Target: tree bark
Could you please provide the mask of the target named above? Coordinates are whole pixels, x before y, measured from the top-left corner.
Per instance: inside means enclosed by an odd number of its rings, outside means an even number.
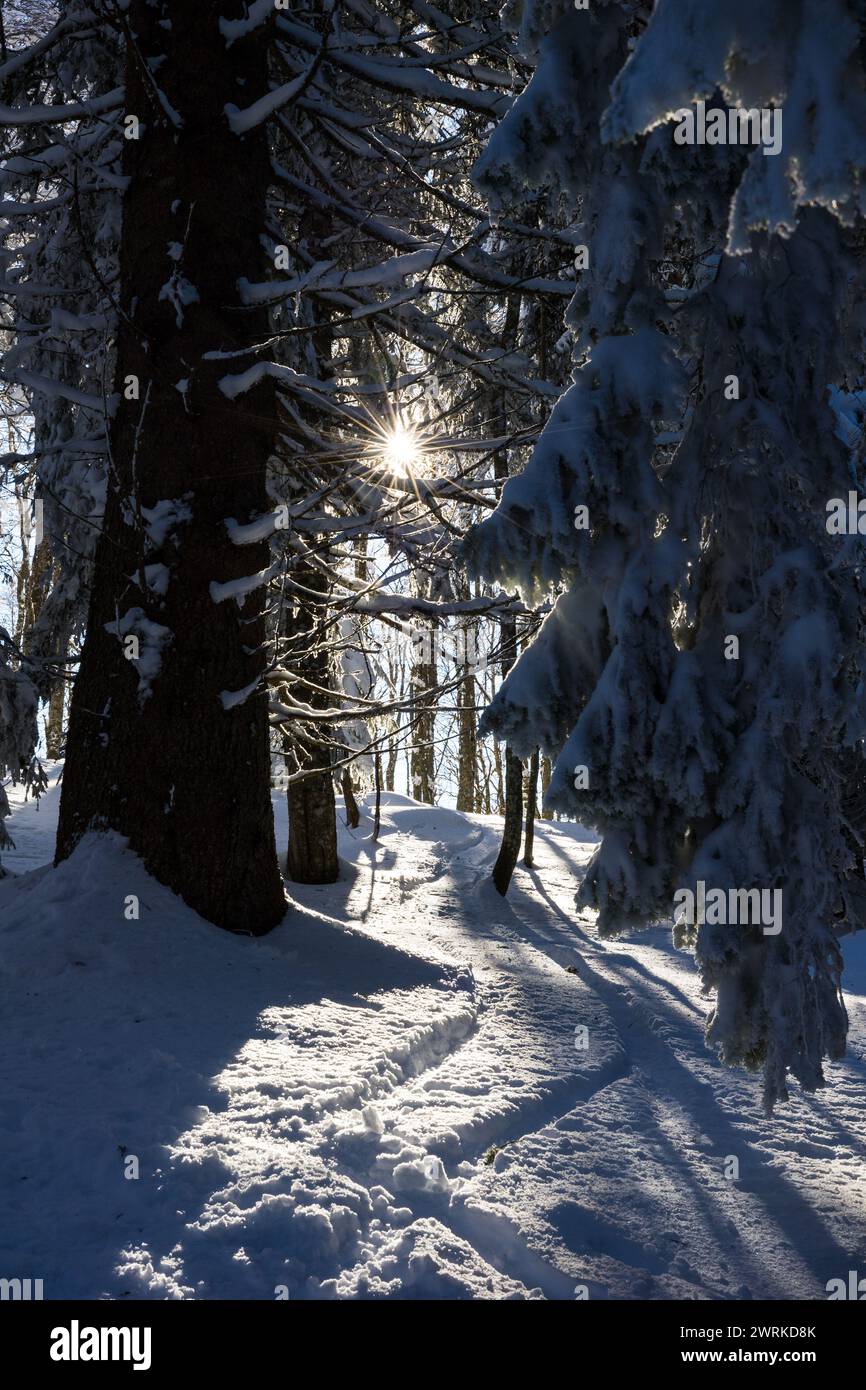
[[[71,709],[56,858],[65,859],[89,829],[111,829],[124,835],[150,872],[206,918],[226,929],[259,935],[276,925],[286,912],[270,806],[267,695],[254,687],[263,669],[263,589],[221,602],[211,587],[267,569],[270,553],[265,543],[236,548],[227,535],[226,518],[247,521],[269,509],[264,474],[274,430],[274,393],[266,377],[235,400],[227,399],[219,380],[252,367],[255,343],[267,337],[267,312],[239,305],[238,277],[261,278],[270,166],[263,125],[239,137],[228,124],[226,104],[250,105],[268,90],[264,29],[227,45],[218,21],[245,15],[242,0],[200,0],[194,7],[169,6],[132,0],[123,21],[127,29],[126,111],[140,120],[140,138],[124,140],[124,192],[115,401],[105,519],[97,550],[87,633]],[[252,693],[227,705],[221,696],[250,688]],[[138,399],[129,399],[130,377],[138,378]],[[138,637],[139,659],[127,639]]]
[[[472,632],[471,620],[465,620],[457,625],[464,645],[459,653],[461,663],[461,679],[458,689],[458,784],[456,810],[466,813],[473,813],[476,809],[477,720],[476,707],[476,685],[470,658]],[[458,598],[469,598],[468,585],[458,590]]]
[[[504,815],[505,809],[505,789],[503,777],[502,755],[501,755],[498,742],[493,742],[493,754],[494,768],[496,775],[496,792],[497,800],[496,813],[499,815]]]
[[[493,874],[495,884],[501,895],[506,894],[520,852],[523,793],[523,776],[522,763],[505,744],[505,820],[502,843]],[[514,663],[517,653],[517,639],[516,620],[511,614],[501,620],[501,629],[503,657],[501,667],[503,680]],[[507,296],[505,319],[501,339],[504,350],[511,351],[516,341],[519,322],[520,296],[513,293]],[[499,417],[493,419],[491,425],[496,434],[507,436],[508,430],[507,404],[504,395],[499,402]],[[494,455],[494,476],[504,482],[508,475],[508,458],[506,449],[499,449]]]
[[[287,861],[288,873],[294,882],[312,884],[337,882],[339,872],[334,785],[330,750],[325,732],[308,723],[303,730],[303,742],[296,737],[293,747],[294,755],[309,775],[289,785],[287,791],[289,831]],[[328,586],[326,578],[311,565],[305,564],[292,571],[293,576],[308,593],[300,597],[290,629],[292,643],[289,654],[290,665],[320,691],[299,683],[294,692],[298,699],[316,708],[326,709],[332,702],[326,692],[331,686],[330,660],[325,643],[325,633]]]
[[[502,842],[493,873],[494,882],[501,895],[505,896],[520,853],[523,801],[523,764],[506,743],[504,752],[505,772],[505,813]],[[502,619],[501,625],[503,650],[502,673],[504,679],[514,662],[517,645],[516,620],[510,615]]]
[[[375,802],[372,840],[377,841],[380,833],[381,813],[381,753],[377,750],[374,755]]]
[[[342,773],[341,783],[346,813],[347,825],[353,829],[358,827],[360,819],[360,813],[355,796],[350,771],[345,767]]]
[[[336,810],[329,731],[307,724],[294,739],[293,756],[311,775],[287,787],[288,825],[287,870],[293,882],[323,884],[337,881],[339,875]],[[300,683],[295,692],[299,700],[324,710],[334,704],[329,694],[333,684],[332,660],[326,648],[328,628],[329,586],[327,576],[308,556],[299,560],[290,573],[301,587],[294,595],[294,609],[290,624],[289,666],[318,690]],[[324,245],[333,230],[328,215],[313,203],[304,207],[298,222],[298,243],[317,260],[322,259]],[[310,323],[310,338],[321,377],[330,377],[333,336],[329,315],[317,309],[315,322]],[[328,548],[321,537],[308,536],[307,544],[325,565],[328,560]],[[319,428],[326,423],[314,407],[304,412],[305,425]],[[285,413],[286,432],[297,438],[289,411]],[[303,434],[297,442],[305,443]]]
[[[410,762],[411,795],[415,800],[428,804],[435,803],[435,769],[433,744],[435,725],[434,691],[437,683],[436,630],[429,626],[421,634],[421,640],[416,646],[411,679],[413,691],[413,719],[411,736],[413,745]]]
[[[46,756],[50,759],[57,759],[61,756],[63,744],[63,724],[65,685],[63,680],[59,679],[52,690],[48,703],[47,717],[45,723]]]
[[[288,785],[289,831],[287,864],[289,875],[293,881],[300,883],[319,884],[335,882],[339,873],[337,850],[335,803],[332,772],[328,770],[314,773],[300,781]]]
[[[493,872],[494,885],[502,896],[506,895],[520,851],[522,824],[522,792],[523,770],[521,762],[506,745],[505,756],[505,817],[501,847]]]
[[[541,760],[541,778],[542,800],[542,809],[541,813],[542,819],[549,821],[553,819],[553,812],[544,808],[544,799],[550,784],[552,773],[552,766],[550,758],[545,756]]]
[[[527,778],[526,812],[525,825],[524,854],[523,862],[528,867],[533,867],[534,832],[537,806],[537,789],[539,769],[539,752],[536,748],[530,760]]]
[[[388,754],[386,765],[385,778],[385,789],[393,793],[395,786],[395,778],[398,756],[398,737],[395,735],[394,739],[389,739],[387,744]]]

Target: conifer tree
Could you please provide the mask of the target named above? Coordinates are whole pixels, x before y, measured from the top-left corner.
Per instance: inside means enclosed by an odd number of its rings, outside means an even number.
[[[551,587],[559,593],[554,609],[491,705],[485,724],[525,757],[538,745],[557,758],[546,802],[603,834],[577,900],[598,910],[602,935],[665,919],[703,884],[723,894],[781,894],[779,922],[744,913],[677,923],[677,940],[693,945],[705,985],[716,997],[707,1035],[726,1061],[764,1069],[766,1105],[785,1097],[789,1071],[809,1090],[823,1083],[822,1058],[842,1055],[846,1028],[837,933],[852,924],[858,863],[845,813],[845,764],[859,760],[863,732],[860,571],[850,540],[828,534],[827,505],[851,484],[849,455],[835,433],[830,391],[861,383],[863,282],[852,225],[860,215],[864,86],[856,6],[844,4],[763,7],[660,2],[647,26],[634,6],[614,4],[583,11],[558,3],[521,6],[521,42],[537,59],[532,81],[494,134],[476,174],[498,206],[547,179],[581,207],[587,251],[570,317],[577,340],[574,383],[559,402],[526,470],[506,486],[499,509],[470,539],[475,570],[536,596]],[[699,100],[723,108],[783,111],[785,136],[777,156],[750,145],[679,144],[673,119]]]

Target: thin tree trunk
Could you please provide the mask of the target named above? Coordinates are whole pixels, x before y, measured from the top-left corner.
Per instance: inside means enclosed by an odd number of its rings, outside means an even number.
[[[527,778],[526,812],[525,825],[524,854],[523,862],[528,867],[533,867],[534,832],[537,806],[537,788],[539,769],[539,753],[536,749],[530,760]]]
[[[473,673],[474,647],[472,641],[472,619],[458,620],[457,629],[460,640],[458,655],[461,677],[457,692],[458,716],[458,779],[456,810],[471,814],[476,808],[477,718],[475,709],[476,699],[476,683]],[[463,583],[457,588],[457,598],[468,599],[471,594],[468,585]]]
[[[493,877],[496,888],[502,896],[506,895],[520,851],[522,820],[522,792],[523,770],[521,761],[506,746],[505,755],[505,790],[506,806],[502,841],[499,854],[493,871]]]
[[[502,756],[497,742],[493,743],[493,756],[496,775],[497,809],[497,814],[504,815],[505,809],[505,790],[503,774]],[[491,813],[488,805],[488,814]]]
[[[520,851],[523,793],[523,778],[522,763],[505,744],[505,820],[502,843],[493,874],[497,890],[504,896],[507,891]],[[511,614],[502,618],[501,627],[503,656],[501,669],[503,680],[514,663],[517,652],[516,620]],[[507,296],[505,319],[501,339],[504,350],[511,351],[515,344],[519,325],[520,297],[517,293]],[[494,455],[494,476],[503,481],[508,477],[508,458],[506,449],[499,449]],[[490,423],[496,434],[507,435],[508,425],[506,402],[503,395],[499,404],[499,417]]]
[[[312,774],[297,782],[289,784],[287,795],[289,832],[286,870],[294,882],[317,884],[334,883],[339,875],[335,794],[331,752],[326,731],[307,724],[294,750],[296,758]],[[291,626],[290,667],[319,690],[299,684],[295,693],[300,700],[322,710],[332,704],[329,695],[320,693],[332,689],[333,675],[326,642],[329,584],[323,572],[309,561],[299,563],[291,574],[305,592],[296,592]],[[299,243],[318,261],[322,245],[332,230],[329,216],[314,204],[304,208],[298,226]],[[329,319],[325,313],[312,326],[311,340],[322,377],[330,376],[333,336]],[[318,411],[307,410],[304,421],[319,427],[323,422]],[[326,563],[327,546],[310,538],[309,542]],[[293,432],[291,417],[286,420],[289,434]]]
[[[553,813],[544,807],[544,801],[550,784],[552,773],[552,766],[550,758],[545,756],[541,760],[542,811],[541,812],[542,819],[549,821],[553,819]]]
[[[54,566],[49,543],[44,537],[36,546],[32,567],[29,562],[26,531],[22,526],[22,561],[18,582],[18,616],[16,624],[16,639],[26,655],[42,655],[39,639],[35,637],[34,630],[50,591]],[[59,758],[62,750],[65,680],[59,675],[40,685],[40,695],[49,695],[45,721],[46,754],[50,759]],[[65,645],[59,634],[53,634],[52,648]]]
[[[377,749],[374,755],[375,801],[374,818],[372,836],[373,841],[377,841],[379,836],[380,829],[381,807],[381,757],[380,753]]]
[[[57,759],[61,756],[63,744],[63,723],[65,688],[65,683],[61,678],[54,687],[50,696],[45,724],[46,754],[49,759]]]
[[[346,822],[349,828],[356,829],[360,822],[360,813],[354,792],[350,767],[343,767],[341,778],[341,785],[346,815]],[[356,539],[354,548],[356,553],[355,568],[355,577],[363,582],[367,581],[367,539],[365,535]],[[359,619],[361,626],[361,634],[363,639],[363,619]],[[370,693],[369,690],[360,693]]]
[[[393,792],[395,787],[395,778],[398,756],[398,737],[388,740],[388,754],[385,772],[385,786],[386,790]]]
[[[456,810],[470,814],[476,810],[476,786],[477,730],[475,704],[475,680],[471,673],[467,673],[461,681],[458,694],[458,786]]]
[[[248,521],[270,509],[264,477],[274,431],[274,389],[265,377],[234,402],[219,385],[249,369],[256,360],[252,346],[267,337],[267,312],[239,305],[238,278],[263,276],[261,236],[268,219],[269,153],[263,125],[240,137],[227,124],[227,103],[252,103],[267,92],[266,39],[261,28],[228,45],[219,21],[244,17],[242,0],[208,0],[173,8],[170,32],[160,24],[164,7],[132,0],[124,16],[130,38],[124,108],[141,120],[141,138],[123,141],[124,192],[115,399],[105,517],[96,555],[87,634],[71,707],[56,856],[64,860],[89,830],[109,828],[125,836],[151,873],[205,917],[226,929],[263,935],[286,913],[270,804],[267,696],[254,688],[264,666],[264,587],[221,601],[212,586],[244,578],[269,566],[268,545],[233,546],[224,519]],[[147,582],[149,573],[166,582],[165,592]]]
[[[493,873],[494,882],[501,895],[505,896],[520,852],[523,800],[523,767],[521,761],[506,744],[504,753],[505,773],[505,812],[502,843]],[[504,677],[513,664],[517,643],[515,618],[508,616],[502,620],[503,650],[502,672]]]
[[[287,792],[289,829],[287,867],[290,878],[298,883],[319,884],[335,882],[339,874],[334,786],[330,752],[325,736],[308,723],[304,730],[304,742],[295,744],[295,755],[309,775],[288,785]],[[291,639],[290,666],[313,684],[325,690],[330,687],[330,667],[322,630],[327,602],[327,580],[315,568],[306,564],[293,572],[293,577],[310,594],[321,594],[321,603],[306,595],[297,607],[289,629]],[[299,683],[294,692],[299,699],[317,708],[326,708],[330,703],[328,695]]]
[[[360,813],[355,796],[350,772],[348,768],[344,768],[342,773],[341,784],[346,814],[346,821],[348,826],[354,829],[358,827],[360,819]]]
[[[435,630],[427,628],[419,648],[419,659],[413,662],[412,675],[412,687],[416,694],[414,704],[420,711],[416,719],[413,715],[411,765],[411,796],[422,803],[435,804],[435,775],[433,742],[435,725],[434,692],[437,681],[437,668],[435,650]]]

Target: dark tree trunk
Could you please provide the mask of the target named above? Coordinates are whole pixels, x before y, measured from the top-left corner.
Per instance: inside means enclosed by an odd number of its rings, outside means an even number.
[[[505,755],[505,814],[502,843],[493,872],[494,884],[503,897],[507,892],[520,851],[522,824],[522,795],[523,767],[521,761],[506,746]]]
[[[456,810],[472,814],[476,809],[477,716],[475,709],[475,679],[468,669],[459,686],[458,695],[459,712],[458,717],[459,730],[458,737],[458,785]]]
[[[500,751],[499,744],[494,742],[493,747],[493,752],[494,768],[496,776],[496,813],[500,815],[504,815],[505,809],[505,788],[503,778],[503,773],[502,756]]]
[[[457,628],[462,634],[464,645],[461,655],[461,680],[458,689],[458,782],[456,810],[470,814],[476,810],[477,719],[476,708],[476,684],[470,660],[471,622],[467,620]],[[458,598],[469,598],[468,587],[458,590]]]
[[[299,883],[318,884],[336,882],[339,871],[337,849],[335,801],[331,769],[312,774],[288,787],[289,831],[287,866],[291,880]]]
[[[44,655],[43,647],[44,637],[36,635],[35,628],[51,589],[54,566],[48,541],[44,539],[36,546],[32,567],[29,562],[26,533],[22,532],[22,560],[18,582],[18,616],[16,626],[16,638],[26,655],[39,657]],[[48,697],[45,725],[46,755],[52,759],[58,759],[62,753],[65,682],[62,675],[55,675],[40,685],[39,694]],[[52,652],[61,651],[66,643],[59,633],[52,633],[51,642]]]
[[[335,882],[339,876],[336,809],[329,728],[304,724],[293,740],[292,757],[309,775],[287,787],[288,825],[287,870],[293,882],[319,884]],[[290,576],[299,586],[294,592],[294,607],[287,631],[289,636],[288,665],[302,677],[294,693],[299,700],[323,710],[333,706],[331,658],[327,650],[330,584],[322,569],[308,557],[314,552],[324,565],[328,563],[328,548],[321,537],[308,536],[309,553],[294,566]],[[323,247],[333,230],[328,214],[312,203],[302,209],[298,227],[299,245],[316,260],[322,259]],[[331,372],[333,333],[328,314],[317,305],[315,322],[310,323],[310,339],[321,376],[327,380]],[[318,430],[327,424],[317,409],[306,409],[303,424]],[[297,435],[290,413],[285,413],[286,432],[306,445],[306,435]]]
[[[505,770],[505,811],[502,844],[493,872],[494,883],[502,896],[506,894],[520,853],[523,800],[523,767],[521,761],[506,744],[504,752]],[[517,646],[516,619],[507,615],[502,621],[503,655],[502,668],[503,678],[513,664]]]
[[[381,811],[381,756],[379,751],[377,750],[374,755],[375,797],[374,820],[372,834],[372,840],[377,841],[380,833]]]
[[[505,820],[501,848],[494,868],[493,877],[498,891],[505,896],[520,852],[522,821],[523,785],[522,762],[505,746]],[[508,614],[501,622],[502,650],[503,655],[501,667],[503,680],[514,663],[517,653],[516,619]],[[515,344],[519,325],[520,297],[517,293],[507,296],[505,318],[501,340],[504,351],[511,351]],[[499,401],[499,416],[490,423],[495,433],[507,437],[508,431],[507,403],[504,394]],[[508,475],[508,461],[507,450],[501,449],[494,454],[494,476],[504,482]]]
[[[308,775],[289,784],[287,792],[289,829],[287,867],[292,880],[299,883],[320,884],[335,882],[339,874],[334,786],[331,755],[326,730],[305,723],[302,736],[293,743],[293,754]],[[310,564],[305,564],[293,571],[292,576],[302,588],[290,627],[289,663],[310,685],[298,684],[293,692],[298,699],[316,708],[327,709],[330,705],[330,660],[326,647],[328,584],[324,575]]]
[[[342,774],[341,783],[346,813],[347,826],[354,829],[358,827],[360,820],[360,813],[354,793],[351,776],[349,769],[345,768]]]
[[[523,862],[528,867],[533,867],[534,832],[537,806],[537,789],[539,769],[539,753],[537,748],[530,760],[527,778],[526,815],[525,824],[524,857]]]
[[[267,313],[239,306],[237,279],[263,277],[262,231],[266,223],[270,160],[263,126],[241,137],[232,132],[225,113],[227,103],[248,106],[268,90],[264,29],[228,45],[218,21],[245,15],[242,0],[202,0],[188,7],[132,0],[123,20],[129,31],[125,110],[141,121],[140,138],[124,141],[124,193],[115,399],[105,520],[97,550],[88,629],[72,701],[56,860],[67,857],[87,830],[107,828],[126,836],[151,873],[210,921],[233,930],[261,935],[277,924],[286,911],[270,808],[267,697],[263,689],[227,705],[221,696],[254,686],[263,669],[263,588],[220,602],[210,586],[264,571],[270,559],[267,544],[234,547],[226,533],[225,518],[247,521],[269,509],[264,475],[274,428],[273,392],[265,378],[233,402],[220,390],[220,378],[247,370],[254,361],[253,345],[267,336]],[[127,658],[130,635],[139,637],[140,660]],[[131,375],[138,379],[139,399],[124,394]],[[168,580],[163,596],[148,578]],[[158,670],[147,672],[150,656],[158,658]]]

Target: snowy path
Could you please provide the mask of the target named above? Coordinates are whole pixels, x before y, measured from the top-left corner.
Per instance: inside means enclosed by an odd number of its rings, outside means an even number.
[[[0,883],[0,984],[5,1031],[0,1180],[11,1201],[0,1244],[0,1273],[45,1278],[46,1297],[272,1297],[282,1285],[291,1297],[572,1298],[580,1285],[594,1298],[822,1298],[827,1279],[866,1268],[866,1012],[866,950],[850,943],[851,1050],[818,1098],[794,1097],[769,1123],[760,1112],[758,1081],[721,1068],[702,1042],[705,1013],[690,958],[673,951],[662,930],[606,947],[573,914],[574,881],[592,848],[575,826],[540,825],[535,870],[519,869],[507,901],[487,881],[497,846],[497,825],[388,795],[378,847],[369,841],[369,821],[340,837],[345,875],[328,888],[290,886],[296,909],[279,930],[258,943],[210,929],[143,874],[136,860],[115,845],[86,844],[68,865]],[[53,791],[38,811],[25,807],[9,825],[19,849],[3,858],[19,874],[50,858],[57,799]],[[122,905],[131,892],[141,897],[141,921],[126,922]],[[276,797],[278,840],[285,842],[285,810]],[[724,1177],[729,1157],[739,1162],[738,1180]],[[575,1047],[575,1028],[587,1029],[588,1048]],[[141,1175],[126,1178],[133,1156]]]

